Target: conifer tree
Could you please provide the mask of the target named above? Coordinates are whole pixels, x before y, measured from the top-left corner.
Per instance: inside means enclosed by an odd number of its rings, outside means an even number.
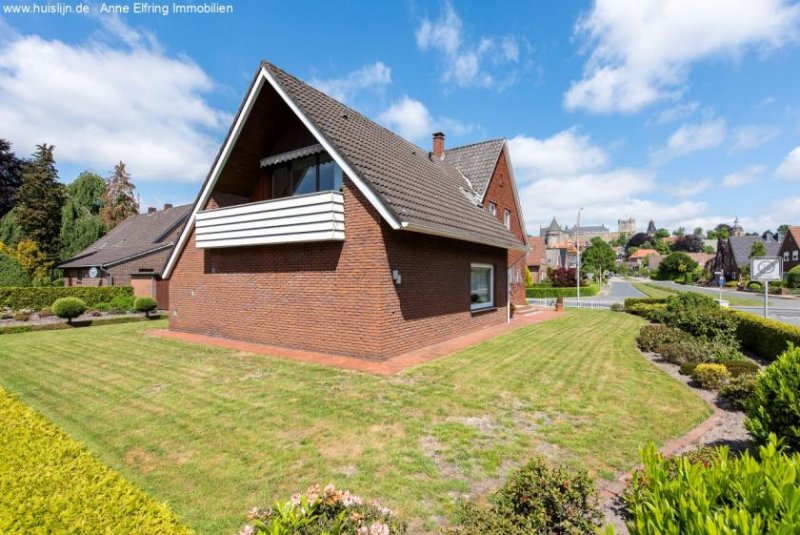
[[[133,192],[135,188],[131,181],[131,176],[127,171],[124,164],[121,160],[115,167],[113,174],[106,182],[106,186],[101,215],[104,223],[109,230],[130,216],[138,213],[138,203]]]
[[[59,254],[60,242],[61,212],[66,199],[65,186],[59,182],[53,155],[54,146],[43,144],[38,146],[31,161],[23,165],[22,183],[17,193],[17,205],[15,209],[15,217],[24,237],[36,243],[41,251],[49,258],[54,258]]]
[[[0,218],[12,210],[16,203],[17,192],[21,185],[22,181],[21,174],[23,162],[11,151],[11,145],[6,139],[0,139]]]

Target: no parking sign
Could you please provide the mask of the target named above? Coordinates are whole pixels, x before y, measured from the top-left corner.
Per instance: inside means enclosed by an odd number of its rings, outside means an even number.
[[[760,257],[751,259],[751,280],[755,280],[760,282],[775,281],[782,280],[783,276],[782,267],[782,257]]]

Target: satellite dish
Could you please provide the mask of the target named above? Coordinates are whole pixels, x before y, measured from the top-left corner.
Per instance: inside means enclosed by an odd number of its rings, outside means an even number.
[[[99,271],[97,267],[91,267],[89,270],[88,274],[90,278],[97,278]]]

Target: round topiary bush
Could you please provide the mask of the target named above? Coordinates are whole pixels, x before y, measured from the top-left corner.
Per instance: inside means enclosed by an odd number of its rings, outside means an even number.
[[[64,297],[56,300],[51,307],[51,311],[57,316],[67,320],[69,324],[73,319],[80,316],[86,311],[87,307],[86,303],[82,299],[75,297]]]
[[[800,452],[800,347],[790,346],[779,358],[763,370],[757,377],[755,389],[747,404],[746,411],[748,416],[745,425],[752,435],[761,443],[766,443],[770,433],[774,433],[793,451]]]
[[[136,311],[144,313],[147,317],[153,311],[157,310],[158,304],[154,298],[145,296],[136,298],[133,306]]]
[[[712,363],[701,363],[696,366],[692,373],[692,378],[698,382],[704,389],[718,390],[726,383],[730,375],[725,365]]]

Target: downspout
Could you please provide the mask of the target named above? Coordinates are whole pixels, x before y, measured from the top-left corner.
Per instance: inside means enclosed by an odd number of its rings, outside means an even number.
[[[526,260],[527,256],[527,250],[526,254],[522,255],[519,259],[509,266],[507,268],[507,297],[508,301],[507,312],[507,322],[510,323],[511,319],[512,292],[511,287],[511,273],[513,272],[513,268],[522,260]],[[527,296],[526,301],[527,303]]]

